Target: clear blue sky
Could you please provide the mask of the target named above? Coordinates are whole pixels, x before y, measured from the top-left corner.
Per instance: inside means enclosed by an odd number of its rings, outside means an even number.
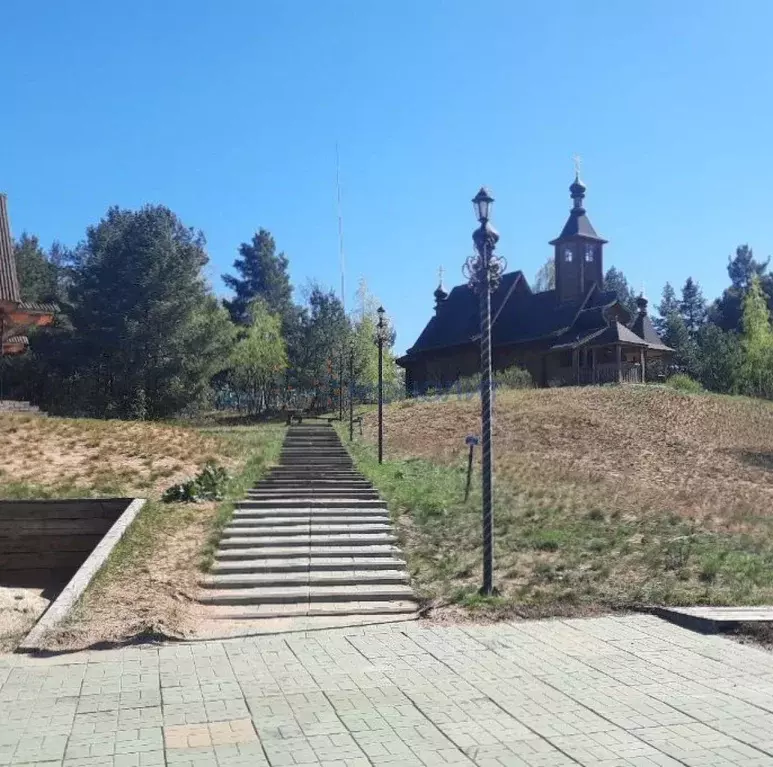
[[[0,33],[2,116],[0,120],[0,189],[8,193],[14,233],[26,230],[73,246],[112,203],[131,208],[149,202],[166,204],[207,235],[212,285],[223,293],[220,276],[232,263],[238,245],[260,226],[270,229],[289,258],[296,288],[312,277],[331,287],[339,286],[334,143],[340,143],[349,306],[361,275],[396,322],[399,352],[411,344],[431,313],[438,265],[445,266],[448,284],[461,283],[460,266],[471,250],[472,197],[482,183],[490,186],[497,200],[493,219],[502,236],[499,251],[531,278],[551,252],[546,242],[558,234],[568,212],[573,153],[582,154],[589,214],[598,232],[609,239],[604,266],[615,265],[656,300],[666,279],[679,286],[691,274],[712,298],[726,285],[726,257],[738,243],[749,242],[760,257],[772,252],[773,108],[772,3],[720,0],[520,3],[513,0],[278,0],[134,0],[130,2],[4,0]]]

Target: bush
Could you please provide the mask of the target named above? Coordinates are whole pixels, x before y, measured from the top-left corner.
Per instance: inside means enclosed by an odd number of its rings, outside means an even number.
[[[534,384],[531,374],[526,369],[514,366],[494,374],[494,381],[496,386],[510,389],[533,388]]]
[[[203,501],[219,501],[224,498],[227,484],[231,477],[224,468],[213,463],[208,463],[196,477],[170,487],[163,493],[162,498],[163,502],[188,502],[197,503]]]
[[[703,386],[697,381],[682,373],[673,375],[667,379],[666,384],[670,387],[678,391],[688,393],[699,393],[704,391]]]
[[[493,384],[495,388],[513,389],[528,388],[532,388],[534,384],[530,374],[526,369],[514,366],[501,371],[495,372],[493,378]],[[452,388],[452,391],[467,392],[479,392],[481,383],[481,375],[478,373],[473,375],[460,378]]]

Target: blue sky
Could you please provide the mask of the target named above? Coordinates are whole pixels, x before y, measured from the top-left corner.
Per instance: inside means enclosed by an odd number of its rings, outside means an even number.
[[[656,300],[666,279],[679,286],[691,274],[712,298],[727,284],[726,259],[738,243],[749,242],[760,257],[773,251],[770,208],[773,182],[773,58],[770,53],[773,3],[717,0],[544,2],[444,0],[222,0],[136,0],[127,4],[94,0],[4,0],[0,44],[4,109],[0,127],[0,190],[8,193],[13,229],[74,245],[112,203],[131,208],[148,202],[168,204],[186,223],[206,232],[210,256],[209,275],[218,293],[239,244],[261,226],[270,229],[290,258],[293,283],[300,288],[312,277],[336,289],[339,284],[334,145],[340,149],[349,306],[361,276],[386,307],[398,330],[397,351],[409,347],[431,314],[439,264],[445,266],[448,285],[461,282],[461,265],[471,251],[472,209],[469,201],[482,183],[493,189],[501,253],[531,278],[550,253],[547,242],[559,233],[568,212],[573,153],[582,155],[589,214],[598,232],[609,239],[604,266],[615,265]]]

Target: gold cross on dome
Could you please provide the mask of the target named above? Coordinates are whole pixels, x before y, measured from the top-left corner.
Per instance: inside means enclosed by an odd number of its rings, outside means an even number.
[[[581,168],[582,160],[581,156],[577,154],[572,157],[574,165],[575,173],[578,178],[580,177]]]

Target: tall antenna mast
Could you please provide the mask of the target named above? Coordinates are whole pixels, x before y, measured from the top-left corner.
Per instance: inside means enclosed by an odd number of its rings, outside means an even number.
[[[338,229],[339,237],[339,244],[341,291],[341,300],[344,311],[346,310],[345,285],[345,259],[344,250],[343,227],[340,176],[340,164],[338,144],[336,141],[336,174],[337,196]]]

